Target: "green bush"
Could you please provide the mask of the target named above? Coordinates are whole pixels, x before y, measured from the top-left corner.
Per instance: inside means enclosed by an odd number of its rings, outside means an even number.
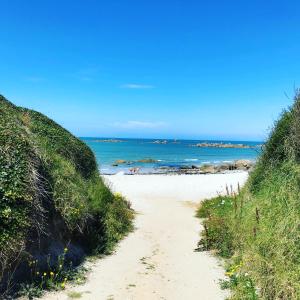
[[[16,283],[26,278],[28,270],[24,265],[27,259],[33,255],[47,255],[52,242],[57,242],[61,245],[78,245],[87,253],[106,253],[111,251],[113,247],[132,227],[133,213],[127,201],[119,195],[115,196],[103,182],[99,174],[96,161],[94,155],[87,145],[75,137],[66,130],[45,116],[35,111],[17,107],[0,95],[0,291],[5,292],[12,280]]]
[[[241,265],[238,272],[233,274],[229,273],[229,286],[232,290],[231,299],[300,299],[300,204],[299,200],[300,194],[300,167],[299,160],[300,112],[299,108],[300,98],[297,94],[293,107],[283,113],[280,120],[276,123],[265,146],[262,154],[254,170],[251,174],[247,183],[239,195],[222,197],[204,201],[199,211],[199,216],[205,218],[204,223],[206,227],[202,234],[202,244],[208,244],[208,249],[216,249],[223,256],[230,254],[229,267],[239,261]],[[221,201],[228,204],[220,205]]]
[[[225,218],[226,214],[226,211],[231,210],[233,203],[231,198],[220,196],[211,200],[207,200],[203,202],[196,215],[201,218],[206,218],[203,222],[204,229],[202,233],[202,238],[199,243],[199,250],[211,250],[216,249],[219,255],[223,257],[231,257],[233,249],[232,240],[233,237]]]

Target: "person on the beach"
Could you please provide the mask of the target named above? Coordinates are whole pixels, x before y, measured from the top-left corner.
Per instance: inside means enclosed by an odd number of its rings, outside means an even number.
[[[138,173],[139,169],[138,167],[133,167],[135,168],[132,168],[129,170],[131,173],[133,175],[137,173]]]

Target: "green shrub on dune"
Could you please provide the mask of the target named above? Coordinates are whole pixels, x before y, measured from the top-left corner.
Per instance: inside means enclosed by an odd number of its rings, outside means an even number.
[[[227,273],[229,281],[223,284],[232,288],[231,299],[300,299],[300,147],[300,97],[297,93],[294,105],[288,110],[283,113],[280,119],[275,125],[265,146],[262,154],[246,185],[238,195],[222,196],[204,202],[198,212],[199,217],[204,217],[205,228],[199,245],[203,249],[216,249],[221,256],[230,258]]]
[[[49,118],[37,112],[15,106],[0,95],[0,273],[1,291],[5,293],[13,277],[15,282],[22,280],[30,270],[27,266],[26,261],[39,257],[43,268],[43,261],[48,254],[59,256],[67,245],[69,260],[79,261],[85,253],[106,253],[111,251],[113,247],[132,227],[133,214],[129,204],[119,195],[113,195],[109,189],[103,182],[99,174],[93,153],[87,146]]]

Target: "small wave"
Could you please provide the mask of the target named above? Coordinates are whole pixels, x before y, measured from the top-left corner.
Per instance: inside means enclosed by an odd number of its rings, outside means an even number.
[[[208,161],[203,161],[202,164],[210,164],[212,162]]]
[[[198,161],[198,159],[184,159],[184,161]]]
[[[156,161],[161,162],[164,160],[159,159]]]
[[[223,163],[232,163],[232,161],[230,160],[224,160]]]

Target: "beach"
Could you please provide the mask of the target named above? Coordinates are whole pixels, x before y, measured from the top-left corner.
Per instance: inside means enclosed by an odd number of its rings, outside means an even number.
[[[130,299],[200,299],[204,300],[225,299],[228,293],[220,289],[219,280],[225,278],[221,261],[208,252],[199,252],[195,251],[202,230],[201,221],[194,216],[200,201],[224,192],[227,185],[236,191],[238,183],[242,186],[248,177],[248,172],[234,172],[225,174],[193,175],[118,175],[104,176],[104,180],[114,191],[122,194],[132,203],[132,208],[136,211],[135,230],[126,237],[118,246],[113,254],[84,264],[90,268],[87,280],[83,285],[68,286],[66,290],[54,293],[48,293],[42,298],[47,300],[70,299],[74,294],[83,299],[113,299],[117,300]]]
[[[261,142],[231,141],[214,141],[208,142],[204,140],[166,140],[144,139],[140,138],[132,139],[127,138],[119,139],[89,138],[81,138],[93,151],[97,160],[101,174],[110,175],[116,174],[121,172],[125,174],[131,174],[133,169],[138,169],[138,174],[155,174],[182,173],[189,172],[189,168],[193,172],[199,173],[201,168],[208,165],[213,167],[227,166],[234,165],[235,162],[241,160],[248,160],[254,164],[261,149]]]

